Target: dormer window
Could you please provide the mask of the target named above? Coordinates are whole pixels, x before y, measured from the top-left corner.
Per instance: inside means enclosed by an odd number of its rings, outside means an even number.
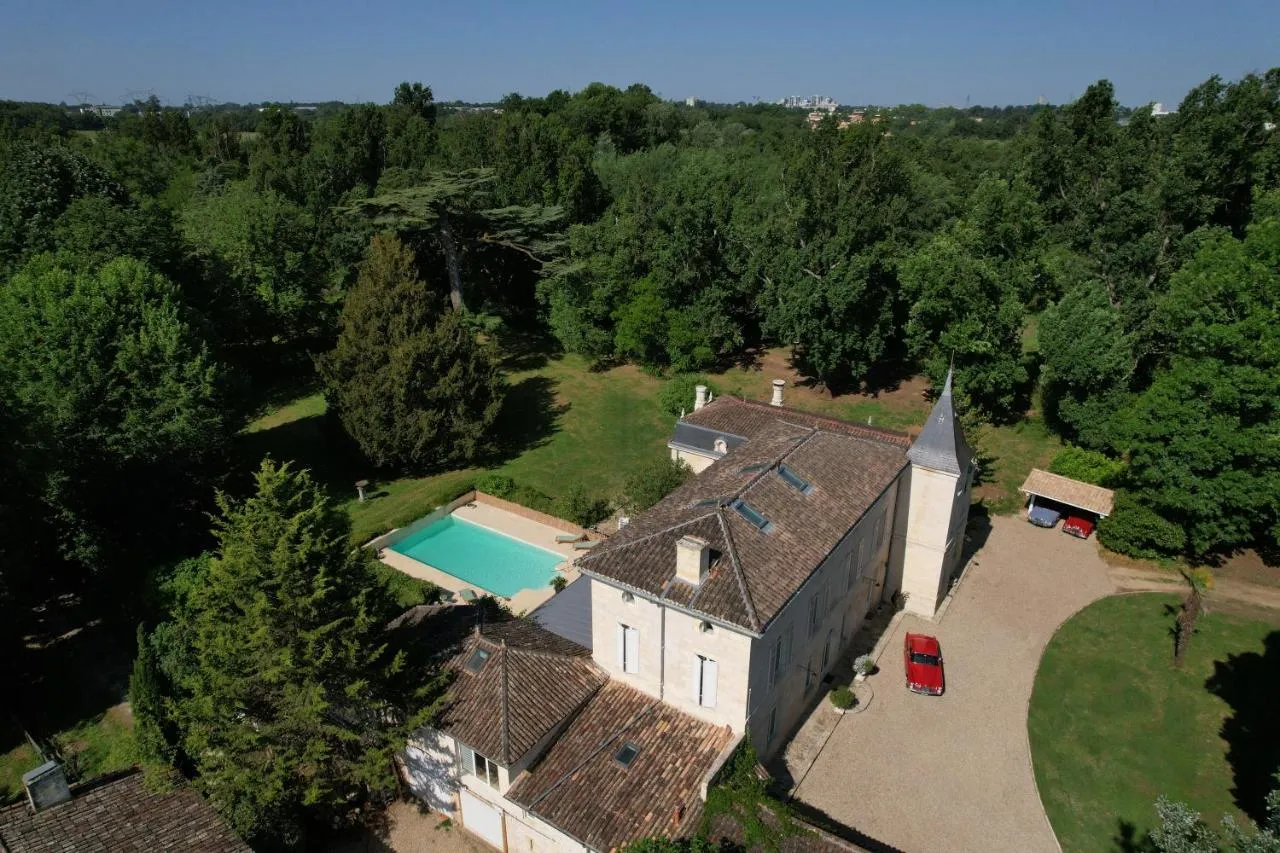
[[[727,453],[728,449],[726,440],[723,438],[716,438],[714,442],[714,451],[721,454]]]

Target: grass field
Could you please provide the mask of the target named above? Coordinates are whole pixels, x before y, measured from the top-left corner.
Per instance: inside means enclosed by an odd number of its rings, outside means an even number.
[[[246,429],[240,445],[248,468],[267,455],[309,467],[351,514],[355,537],[361,541],[416,519],[465,490],[485,470],[495,470],[555,497],[578,485],[594,496],[617,497],[628,477],[664,450],[672,419],[660,412],[657,395],[663,381],[629,365],[596,372],[579,356],[520,353],[513,361],[510,377],[512,392],[499,424],[502,452],[472,468],[375,482],[371,500],[356,502],[354,481],[373,477],[354,449],[324,416],[325,403],[320,392],[310,389],[269,409]],[[787,404],[808,411],[901,431],[916,431],[930,412],[924,379],[911,379],[898,389],[874,395],[849,394],[835,398],[802,384],[780,350],[773,350],[751,367],[733,368],[711,377],[720,392],[762,400],[769,399],[771,378],[788,378]],[[1060,445],[1037,418],[1009,426],[989,427],[973,438],[985,469],[976,493],[991,512],[1010,512],[1022,504],[1017,488],[1032,466],[1045,467]]]
[[[1139,850],[1155,819],[1154,802],[1160,793],[1189,804],[1215,826],[1223,814],[1260,816],[1270,774],[1280,767],[1280,730],[1275,725],[1275,708],[1280,707],[1280,631],[1278,625],[1214,612],[1202,617],[1181,669],[1172,666],[1171,608],[1179,599],[1158,593],[1103,598],[1068,621],[1051,641],[1042,660],[1032,696],[1028,725],[1036,776],[1044,806],[1064,851]]]
[[[362,541],[415,519],[467,489],[479,474],[493,469],[553,496],[579,485],[593,495],[612,497],[620,491],[627,477],[654,458],[664,454],[670,419],[661,413],[656,399],[660,381],[629,366],[595,372],[575,355],[535,360],[537,365],[510,373],[512,389],[497,430],[505,451],[483,466],[418,477],[406,477],[374,482],[369,501],[357,502],[354,481],[373,477],[356,454],[324,418],[325,403],[319,392],[310,392],[274,408],[249,425],[242,438],[242,455],[250,466],[265,455],[307,467],[327,486],[352,516],[354,537]]]

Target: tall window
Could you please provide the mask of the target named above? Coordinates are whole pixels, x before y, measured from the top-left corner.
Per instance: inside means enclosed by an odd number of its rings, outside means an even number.
[[[772,744],[775,739],[777,731],[776,721],[776,705],[770,712],[768,720],[768,727],[767,731],[766,744]]]
[[[718,665],[716,661],[701,655],[694,655],[691,684],[693,700],[702,707],[711,708],[716,707],[717,695]]]
[[[462,765],[464,772],[477,777],[496,789],[499,785],[498,765],[492,761],[468,747],[462,745],[461,750]]]
[[[816,633],[818,627],[821,601],[821,595],[816,593],[810,600],[808,626],[808,634],[810,638]]]
[[[634,674],[638,672],[638,629],[619,623],[617,627],[617,659],[618,667],[622,672]]]

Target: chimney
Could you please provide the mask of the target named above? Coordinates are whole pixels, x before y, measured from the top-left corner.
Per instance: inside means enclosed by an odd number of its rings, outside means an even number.
[[[695,585],[700,584],[705,578],[709,570],[710,552],[709,542],[699,537],[687,535],[680,538],[676,544],[676,579]]]
[[[783,390],[785,386],[785,380],[779,379],[772,380],[772,394],[771,405],[779,407],[783,406]]]
[[[30,806],[36,813],[51,807],[70,800],[71,796],[65,774],[60,764],[55,761],[50,761],[24,774],[22,778]]]
[[[708,389],[706,385],[698,384],[695,389],[695,395],[694,412],[700,409],[707,404],[707,395]]]

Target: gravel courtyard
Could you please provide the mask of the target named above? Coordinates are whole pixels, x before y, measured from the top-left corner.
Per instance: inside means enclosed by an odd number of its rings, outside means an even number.
[[[1085,605],[1114,591],[1093,540],[1081,541],[1054,530],[1037,529],[1018,517],[998,517],[938,623],[906,615],[888,639],[877,673],[871,677],[875,699],[862,713],[844,716],[794,794],[798,799],[869,836],[910,853],[936,850],[1035,853],[1055,853],[1059,848],[1042,809],[1033,776],[1027,734],[1027,711],[1035,674],[1043,649],[1060,624]],[[909,694],[903,684],[901,649],[905,631],[932,633],[941,639],[948,689],[943,697]]]

